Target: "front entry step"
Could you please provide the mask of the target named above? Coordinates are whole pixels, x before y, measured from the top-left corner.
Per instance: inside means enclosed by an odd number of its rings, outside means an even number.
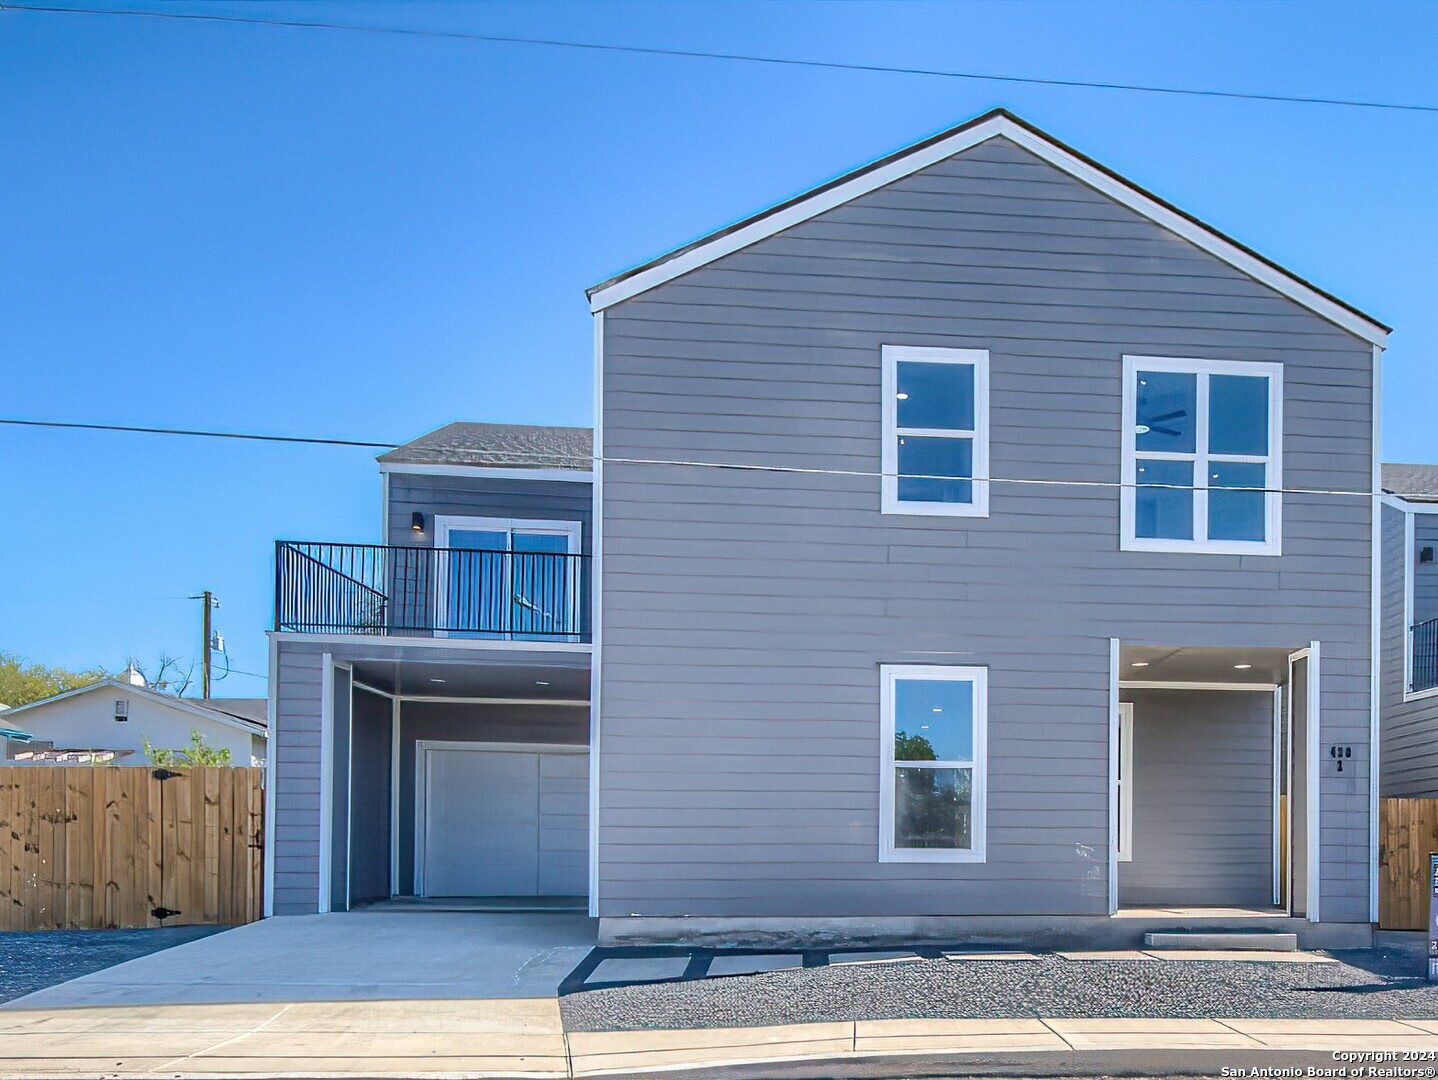
[[[1145,947],[1168,950],[1244,950],[1267,951],[1298,951],[1298,941],[1296,933],[1268,932],[1203,931],[1161,931],[1145,933],[1143,938]]]

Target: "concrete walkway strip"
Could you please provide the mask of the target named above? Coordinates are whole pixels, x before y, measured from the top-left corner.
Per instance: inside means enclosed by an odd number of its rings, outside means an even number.
[[[981,961],[999,962],[1026,961],[1036,961],[1040,959],[1039,955],[1031,952],[1013,951],[947,951],[942,954],[946,960],[958,962]]]
[[[1351,1049],[1376,1049],[1397,1051],[1420,1050],[1438,1050],[1438,1034],[1419,1026],[1430,1022],[1406,1022],[1394,1020],[1353,1020],[1236,1019],[1222,1021],[1226,1026],[1253,1039],[1266,1049],[1329,1051]]]
[[[1169,961],[1207,961],[1320,964],[1338,963],[1334,958],[1315,953],[1277,950],[1273,951],[1257,950],[1167,950],[1152,949],[1144,951],[1151,957]]]
[[[1155,959],[1150,954],[1136,950],[1097,950],[1095,951],[1066,951],[1056,953],[1061,959],[1072,961],[1145,961]]]
[[[859,1021],[855,1025],[855,1051],[860,1054],[927,1053],[1001,1053],[1068,1050],[1069,1046],[1051,1029],[1038,1019],[922,1019],[904,1020]]]
[[[626,1075],[641,1071],[686,1066],[726,1066],[851,1055],[854,1043],[854,1025],[851,1021],[762,1027],[584,1033],[574,1031],[568,1036],[574,1076]]]
[[[1045,1019],[1044,1023],[1073,1049],[1082,1051],[1262,1049],[1262,1044],[1252,1037],[1216,1020],[1179,1018],[1114,1018],[1086,1019]]]

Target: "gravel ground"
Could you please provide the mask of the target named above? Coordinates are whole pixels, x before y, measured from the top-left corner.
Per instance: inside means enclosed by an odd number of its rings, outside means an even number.
[[[17,933],[0,933],[0,1002],[9,1001],[29,993],[132,959],[217,932],[221,928],[204,926],[119,930],[64,930]]]
[[[1185,961],[1070,961],[1054,955],[1018,962],[923,960],[903,964],[811,968],[737,977],[583,991],[560,998],[565,1029],[587,1031],[740,1026],[888,1018],[1162,1017],[1299,1018],[1438,1018],[1438,987],[1426,984],[1421,949],[1398,945],[1360,951],[1328,953],[1341,963],[1327,964]]]

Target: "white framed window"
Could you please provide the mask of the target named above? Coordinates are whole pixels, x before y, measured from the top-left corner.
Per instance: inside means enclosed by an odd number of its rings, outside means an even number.
[[[985,860],[986,789],[987,668],[925,665],[881,665],[881,745],[879,862],[981,862]]]
[[[1117,846],[1117,860],[1121,862],[1132,862],[1133,795],[1132,781],[1133,767],[1133,703],[1119,703],[1119,719],[1118,769],[1116,778],[1118,813]]]
[[[1404,701],[1438,696],[1438,505],[1410,505],[1404,508],[1405,544],[1404,619],[1406,646],[1404,654]]]
[[[1123,356],[1121,542],[1122,550],[1273,555],[1281,554],[1282,488],[1282,364],[1275,363],[1137,356]]]
[[[989,443],[988,405],[989,359],[987,350],[885,345],[881,349],[882,373],[882,513],[907,514],[988,517]]]

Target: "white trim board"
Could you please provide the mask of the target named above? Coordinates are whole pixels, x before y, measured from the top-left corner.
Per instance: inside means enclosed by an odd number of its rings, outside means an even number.
[[[603,416],[603,385],[605,316],[602,310],[594,314],[593,432],[594,480],[592,487],[590,600],[591,618],[591,639],[596,657],[603,657],[600,646],[603,624],[603,465],[604,443]],[[588,915],[593,919],[599,917],[599,821],[601,697],[602,687],[600,663],[590,664],[590,727],[589,790]]]
[[[1119,689],[1158,690],[1170,689],[1181,690],[1202,690],[1272,692],[1278,688],[1278,684],[1272,683],[1206,682],[1162,681],[1144,681],[1122,680],[1118,683]]]
[[[332,654],[327,652],[322,655],[321,668],[319,846],[317,893],[317,911],[322,914],[331,911],[333,842],[333,720],[335,663]]]
[[[701,241],[666,258],[592,288],[589,293],[591,310],[596,312],[637,295],[988,140],[1002,136],[1106,196],[1136,212],[1364,341],[1380,346],[1386,343],[1388,328],[1085,157],[1004,110],[995,110],[864,168]]]
[[[1284,782],[1282,765],[1283,761],[1283,691],[1276,686],[1273,692],[1272,717],[1272,832],[1273,902],[1277,907],[1282,904],[1283,876],[1284,870],[1281,855],[1285,847],[1291,848],[1291,842],[1284,844],[1281,804]]]
[[[1307,737],[1308,797],[1306,838],[1308,853],[1307,918],[1312,922],[1320,922],[1321,858],[1321,817],[1320,813],[1321,793],[1321,644],[1315,640],[1310,643],[1308,651]]]
[[[1369,777],[1369,921],[1375,923],[1379,922],[1379,895],[1378,868],[1381,746],[1381,710],[1382,528],[1382,505],[1375,499],[1370,505],[1371,522],[1370,574],[1371,588],[1370,687],[1370,713],[1368,757]],[[1375,343],[1372,351],[1371,386],[1371,451],[1372,491],[1381,492],[1382,369],[1383,349]]]
[[[271,630],[266,633],[288,642],[322,644],[340,644],[393,649],[419,647],[474,650],[517,651],[590,653],[592,649],[590,642],[516,641],[493,639],[409,637],[398,635],[384,635],[307,633]],[[348,659],[362,661],[390,661],[398,659],[392,655],[349,656]]]
[[[527,467],[478,466],[426,464],[380,463],[381,475],[397,474],[426,475],[454,477],[553,481],[591,483],[595,475],[589,470]]]
[[[1117,808],[1117,819],[1116,858],[1118,862],[1132,862],[1133,790],[1133,744],[1134,706],[1132,702],[1120,702],[1118,706],[1119,722],[1118,757],[1114,771],[1118,797]]]
[[[1109,916],[1114,916],[1118,909],[1118,858],[1119,812],[1118,773],[1121,731],[1120,702],[1121,683],[1119,677],[1121,658],[1121,642],[1119,638],[1109,638],[1108,696],[1108,801],[1107,902]]]

